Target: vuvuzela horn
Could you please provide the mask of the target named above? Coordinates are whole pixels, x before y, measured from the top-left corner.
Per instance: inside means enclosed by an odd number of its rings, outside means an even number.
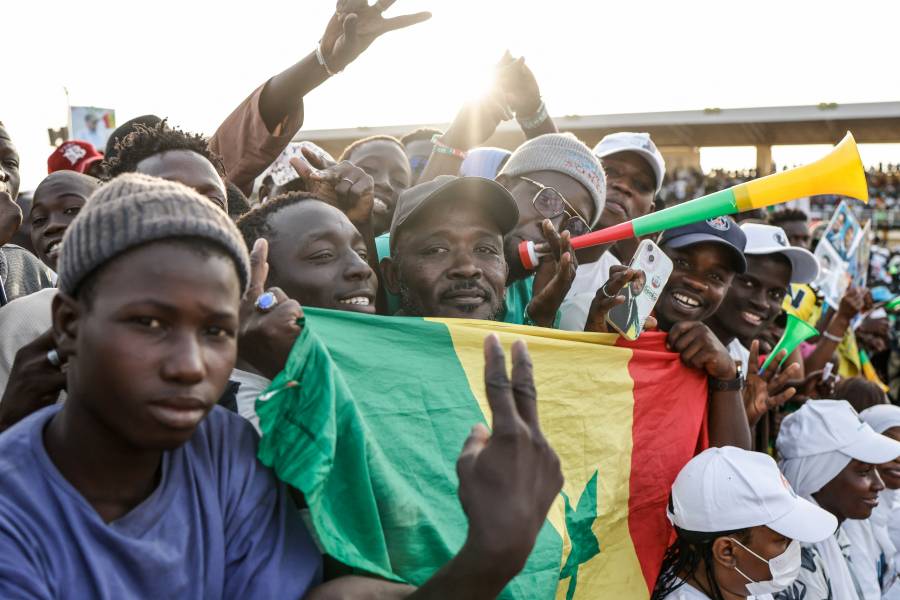
[[[572,245],[575,250],[629,238],[642,236],[708,219],[778,204],[802,197],[825,194],[845,196],[868,202],[868,192],[864,168],[853,136],[849,131],[840,143],[836,145],[828,155],[812,163],[750,181],[656,212],[610,227],[573,238]],[[519,258],[527,270],[536,268],[540,257],[533,242],[527,241],[519,244]]]

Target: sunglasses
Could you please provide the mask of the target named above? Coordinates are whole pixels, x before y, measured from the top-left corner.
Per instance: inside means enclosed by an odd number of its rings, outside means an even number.
[[[569,231],[572,237],[589,233],[591,229],[587,222],[555,188],[545,186],[538,182],[522,176],[518,178],[539,188],[537,192],[532,199],[532,204],[537,212],[547,219],[554,219],[562,215],[565,217],[560,227],[560,231]]]

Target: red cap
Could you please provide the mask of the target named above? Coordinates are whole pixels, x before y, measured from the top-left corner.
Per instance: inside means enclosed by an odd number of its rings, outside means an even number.
[[[64,142],[48,157],[48,173],[64,170],[70,170],[85,173],[92,164],[103,159],[103,155],[90,143],[78,140],[73,140]]]

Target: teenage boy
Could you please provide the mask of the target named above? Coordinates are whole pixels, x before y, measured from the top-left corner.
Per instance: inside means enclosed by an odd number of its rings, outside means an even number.
[[[748,362],[750,351],[740,342],[757,339],[764,328],[769,326],[782,311],[782,306],[791,284],[806,284],[815,280],[819,271],[818,261],[813,254],[806,249],[789,245],[787,235],[780,227],[746,222],[741,228],[747,238],[747,242],[744,252],[747,264],[747,272],[736,275],[721,306],[706,322],[734,358],[742,363],[743,373],[748,373]]]
[[[680,354],[685,365],[705,371],[709,378],[709,425],[711,446],[732,445],[750,449],[750,433],[742,396],[743,379],[739,376],[735,363],[724,346],[703,322],[718,310],[735,275],[746,272],[747,265],[743,252],[747,239],[738,225],[727,216],[668,230],[662,234],[660,246],[673,263],[673,271],[660,296],[655,308],[655,317],[661,330],[668,333],[667,347]],[[607,332],[606,315],[611,308],[625,301],[619,291],[640,273],[622,266],[614,267],[609,281],[597,291],[585,327],[586,331]]]
[[[278,304],[274,308],[295,322],[302,313],[302,305],[373,314],[378,286],[377,276],[367,262],[367,247],[364,238],[343,212],[309,193],[293,192],[278,197],[252,210],[236,223],[249,249],[261,239],[267,243],[267,253],[262,259],[267,266],[267,272],[250,281],[258,294],[268,291]],[[271,348],[261,355],[277,357],[272,366],[273,371],[265,372],[253,363],[258,363],[255,356],[240,357],[231,378],[241,384],[236,394],[237,410],[258,429],[259,424],[255,409],[256,398],[268,387],[274,374],[280,370],[300,329],[296,326],[293,338],[289,338],[278,353]]]
[[[320,581],[322,560],[286,490],[255,458],[258,438],[246,421],[216,406],[235,361],[240,299],[249,282],[250,264],[241,236],[225,214],[185,186],[130,174],[104,187],[69,228],[60,262],[60,291],[53,303],[53,334],[60,352],[68,359],[68,401],[36,412],[0,436],[0,553],[0,596],[53,598],[190,597],[244,598],[303,597]],[[507,375],[499,342],[492,336],[485,343],[487,393],[500,439],[478,424],[466,442],[459,462],[460,496],[471,526],[467,542],[457,556],[417,591],[403,593],[393,584],[357,578],[331,581],[308,598],[364,598],[391,587],[391,597],[442,598],[454,593],[477,599],[495,597],[524,564],[562,482],[559,461],[539,431],[530,359],[522,343],[514,346],[512,382]],[[496,498],[517,498],[515,503],[496,502]]]

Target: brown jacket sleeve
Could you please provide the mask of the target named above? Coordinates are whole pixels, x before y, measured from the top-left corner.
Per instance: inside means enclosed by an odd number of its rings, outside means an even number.
[[[234,110],[222,123],[209,141],[210,150],[222,156],[228,180],[235,184],[248,196],[252,193],[253,182],[277,157],[293,138],[302,125],[304,113],[302,100],[291,113],[270,132],[262,118],[259,108],[259,99],[265,84],[259,87]]]

